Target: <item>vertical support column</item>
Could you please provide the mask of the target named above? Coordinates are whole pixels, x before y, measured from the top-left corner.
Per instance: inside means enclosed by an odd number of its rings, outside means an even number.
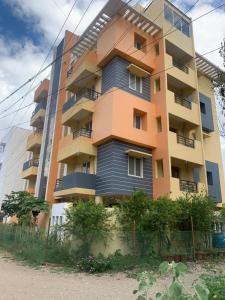
[[[95,196],[95,203],[98,204],[103,204],[103,197],[101,196]]]

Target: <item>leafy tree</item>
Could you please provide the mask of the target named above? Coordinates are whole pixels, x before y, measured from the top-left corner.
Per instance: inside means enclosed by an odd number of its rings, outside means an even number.
[[[192,221],[193,223],[194,230],[198,230],[203,232],[207,232],[211,230],[211,227],[215,217],[214,213],[215,211],[215,204],[209,196],[205,194],[187,194],[186,196],[178,198],[176,203],[177,211],[177,215],[176,217],[178,222],[178,226],[181,230],[185,230],[190,231],[192,227]]]
[[[131,232],[133,237],[132,239],[133,247],[133,249],[135,253],[137,249],[136,248],[137,234],[138,232],[140,237],[141,226],[143,219],[147,212],[150,204],[150,200],[145,192],[141,190],[135,190],[131,197],[123,200],[119,203],[119,205],[117,213],[118,220],[121,226],[122,231],[124,232],[126,237],[130,235]]]
[[[162,197],[154,201],[151,201],[148,211],[142,219],[142,229],[146,232],[150,231],[151,232],[155,232],[158,242],[158,254],[161,255],[162,246],[170,247],[169,230],[170,230],[176,227],[176,206],[175,202],[170,199],[166,197]]]
[[[48,208],[48,206],[46,202],[41,199],[40,199],[25,191],[20,191],[16,192],[12,191],[10,195],[5,195],[6,198],[3,201],[2,206],[2,210],[6,217],[7,216],[16,216],[18,219],[20,224],[29,225],[35,224],[36,223],[36,219],[39,213],[42,212],[47,212]]]
[[[111,213],[108,212],[102,204],[97,204],[93,201],[78,201],[77,205],[69,207],[65,212],[67,222],[63,226],[66,234],[70,236],[75,236],[79,240],[80,240],[82,244],[80,249],[84,256],[90,255],[90,248],[93,242],[99,240],[104,240],[109,232],[111,227],[110,222]]]

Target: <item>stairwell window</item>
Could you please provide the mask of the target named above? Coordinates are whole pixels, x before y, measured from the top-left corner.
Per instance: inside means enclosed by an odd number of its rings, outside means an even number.
[[[142,129],[142,118],[140,114],[138,113],[134,113],[133,123],[133,127],[137,129]]]
[[[212,172],[207,171],[207,181],[208,185],[213,185],[213,176]]]
[[[136,91],[140,93],[142,93],[143,84],[142,79],[141,77],[137,76],[134,74],[129,72],[129,88]]]
[[[128,175],[131,176],[139,177],[143,178],[143,158],[139,158],[131,156],[128,156]]]

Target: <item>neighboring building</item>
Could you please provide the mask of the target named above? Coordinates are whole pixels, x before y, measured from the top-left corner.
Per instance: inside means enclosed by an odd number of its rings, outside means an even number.
[[[0,143],[0,150],[1,154],[0,159],[0,206],[1,208],[1,203],[5,195],[9,194],[13,191],[19,191],[24,190],[25,184],[26,184],[25,180],[21,179],[21,171],[24,161],[27,157],[26,146],[26,142],[27,138],[30,133],[30,130],[25,129],[17,127],[13,127],[9,132],[2,140]]]
[[[217,80],[218,68],[195,52],[191,19],[166,0],[154,1],[145,11],[139,5],[136,9],[119,0],[110,0],[85,31],[79,39],[67,31],[65,37],[55,50],[54,58],[58,57],[53,65],[49,88],[42,83],[35,96],[35,101],[42,99],[41,92],[49,93],[45,96],[42,123],[43,133],[39,143],[38,154],[34,155],[32,148],[27,149],[33,152],[32,158],[36,159],[40,153],[39,167],[34,161],[26,164],[26,178],[32,178],[32,188],[36,185],[35,190],[37,196],[44,196],[49,203],[62,203],[74,201],[78,199],[93,198],[98,202],[112,205],[115,200],[131,194],[135,188],[142,189],[155,199],[165,195],[174,199],[188,191],[196,193],[206,189],[218,205],[225,201],[224,181],[215,100],[211,86],[211,79]],[[37,106],[31,120],[31,125],[39,129],[38,117],[42,108]],[[63,205],[57,208],[52,211],[62,210]],[[74,44],[70,54],[66,52]]]

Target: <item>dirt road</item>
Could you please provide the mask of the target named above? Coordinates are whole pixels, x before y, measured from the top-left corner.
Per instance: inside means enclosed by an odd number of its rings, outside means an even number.
[[[9,258],[7,259],[3,253],[0,253],[0,300],[59,300],[98,300],[125,300],[136,299],[132,296],[132,292],[137,286],[136,281],[128,278],[123,274],[96,276],[81,274],[69,274],[62,272],[54,272],[53,270],[45,268],[37,269],[33,269],[27,266],[24,266],[17,262],[16,262]]]

